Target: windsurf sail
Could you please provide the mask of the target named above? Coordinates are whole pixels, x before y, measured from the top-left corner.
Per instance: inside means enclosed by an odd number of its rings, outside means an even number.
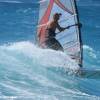
[[[61,13],[62,15],[61,20],[60,18],[59,24],[64,27],[72,25],[77,24],[79,23],[79,19],[77,10],[76,1],[74,0],[42,0],[40,1],[39,16],[38,25],[38,29],[37,33],[41,40],[38,41],[44,42],[44,39],[45,35],[44,37],[46,30],[46,26],[49,21],[50,20],[51,20],[54,13]],[[82,43],[81,38],[80,27],[78,26],[74,26],[70,28],[58,34],[57,33],[56,39],[60,42],[64,49],[64,51],[74,59],[78,62],[77,63],[81,65],[82,67]]]

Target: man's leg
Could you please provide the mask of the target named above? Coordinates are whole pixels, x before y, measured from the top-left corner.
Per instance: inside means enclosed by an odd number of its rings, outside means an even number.
[[[59,40],[58,42],[55,38],[54,40],[54,44],[55,42],[54,48],[55,46],[56,50],[64,51],[63,48],[59,42]]]
[[[64,51],[62,46],[61,45],[55,38],[52,38],[46,41],[46,43],[47,47],[52,49],[57,50]]]

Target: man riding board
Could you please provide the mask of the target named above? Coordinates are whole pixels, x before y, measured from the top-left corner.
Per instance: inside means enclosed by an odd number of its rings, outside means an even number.
[[[49,22],[48,23],[46,27],[45,38],[44,42],[42,43],[44,44],[46,48],[50,48],[56,50],[64,51],[63,48],[56,38],[55,39],[57,32],[56,34],[56,29],[57,29],[61,32],[65,30],[66,29],[70,28],[70,26],[66,27],[65,28],[60,26],[58,22],[62,14],[60,13],[56,13],[53,15],[53,19]],[[39,34],[38,35],[39,41],[40,39],[41,38]],[[40,40],[39,42],[41,42]],[[40,46],[41,46],[41,45],[40,44]]]

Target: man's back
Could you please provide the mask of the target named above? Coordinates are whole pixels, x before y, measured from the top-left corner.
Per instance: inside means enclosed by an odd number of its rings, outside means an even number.
[[[48,29],[53,29],[51,30],[55,32],[58,25],[58,22],[57,22],[53,20],[49,22],[48,21],[47,28]]]

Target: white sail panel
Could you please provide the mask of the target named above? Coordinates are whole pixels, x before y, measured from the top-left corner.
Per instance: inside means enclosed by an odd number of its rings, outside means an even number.
[[[45,33],[45,28],[48,21],[51,20],[54,13],[62,13],[62,16],[59,22],[61,26],[65,27],[68,26],[80,23],[78,21],[78,17],[76,16],[78,16],[76,11],[75,0],[44,0],[44,2],[40,4],[39,19],[39,32],[41,29],[42,37],[43,40],[43,33]],[[63,32],[59,33],[56,37],[56,39],[60,42],[63,47],[65,52],[66,52],[80,64],[80,63],[82,59],[81,47],[80,34],[79,28],[78,26],[74,26],[68,29]],[[59,30],[55,31],[58,32],[58,31]]]

